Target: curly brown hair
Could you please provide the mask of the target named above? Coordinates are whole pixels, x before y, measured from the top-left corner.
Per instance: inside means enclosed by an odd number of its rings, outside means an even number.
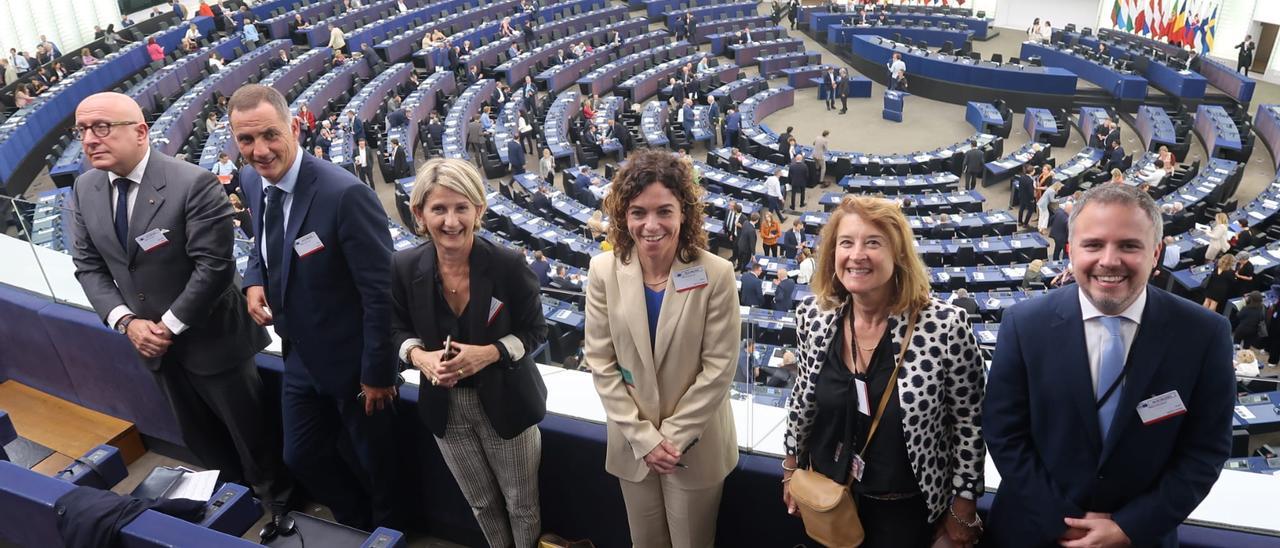
[[[628,230],[626,212],[631,203],[649,184],[660,183],[672,192],[679,202],[682,218],[678,239],[677,256],[682,262],[690,262],[696,259],[699,250],[708,248],[708,238],[703,226],[703,189],[694,182],[692,162],[666,150],[642,149],[629,155],[625,164],[614,177],[611,188],[602,205],[603,212],[609,217],[608,240],[617,256],[624,263],[628,263],[635,243]]]

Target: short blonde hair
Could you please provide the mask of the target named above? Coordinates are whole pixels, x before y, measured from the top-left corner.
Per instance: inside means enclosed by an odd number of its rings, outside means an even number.
[[[482,224],[481,220],[486,207],[485,188],[481,176],[472,163],[458,159],[436,158],[428,161],[419,169],[415,177],[413,190],[409,202],[410,208],[416,216],[421,216],[427,198],[438,185],[463,195],[478,211],[473,229],[478,230]],[[415,230],[420,236],[428,237],[425,227],[418,225]]]
[[[914,236],[909,222],[896,203],[888,199],[854,195],[847,195],[832,213],[829,220],[820,233],[817,265],[810,284],[821,309],[829,310],[839,306],[851,296],[836,278],[835,254],[837,233],[842,220],[849,215],[856,215],[885,233],[893,256],[895,271],[891,281],[895,286],[889,312],[897,315],[906,312],[917,313],[927,307],[931,291],[927,269],[914,249]]]

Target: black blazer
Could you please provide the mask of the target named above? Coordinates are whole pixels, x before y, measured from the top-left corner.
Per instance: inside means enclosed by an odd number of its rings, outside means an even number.
[[[524,346],[525,354],[517,360],[500,361],[485,368],[474,377],[482,406],[497,433],[505,439],[511,439],[542,420],[545,415],[546,388],[532,358],[533,351],[546,341],[547,329],[541,306],[538,279],[519,253],[501,248],[481,237],[476,237],[471,254],[471,300],[464,321],[470,322],[470,330],[475,339],[471,344],[494,344],[507,335],[515,335]],[[408,339],[419,338],[430,351],[443,348],[443,335],[437,331],[435,306],[436,248],[429,242],[414,248],[398,252],[393,256],[392,275],[392,336],[394,347],[398,349]],[[419,387],[419,412],[421,419],[437,438],[443,437],[448,420],[450,390],[425,383]],[[491,302],[495,299],[504,304],[491,322],[487,322]]]

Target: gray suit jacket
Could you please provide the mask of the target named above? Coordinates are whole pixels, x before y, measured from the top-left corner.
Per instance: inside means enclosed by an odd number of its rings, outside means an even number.
[[[162,362],[174,361],[196,374],[214,374],[239,365],[265,347],[270,340],[264,329],[256,325],[248,315],[243,297],[234,284],[232,209],[223,189],[211,172],[152,150],[132,211],[126,248],[122,248],[114,232],[111,174],[94,168],[77,178],[74,188],[73,258],[78,279],[94,309],[104,321],[117,305],[127,305],[137,317],[159,322],[167,310],[188,326],[161,359],[144,359],[150,370],[160,369]],[[143,252],[135,239],[153,229],[164,229],[168,244]]]

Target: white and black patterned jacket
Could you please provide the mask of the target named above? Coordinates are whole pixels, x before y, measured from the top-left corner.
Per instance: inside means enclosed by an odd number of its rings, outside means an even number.
[[[930,303],[921,311],[899,375],[897,395],[903,412],[904,437],[911,467],[930,510],[931,522],[941,516],[955,495],[975,500],[983,491],[983,466],[985,454],[980,423],[984,386],[982,358],[963,309],[931,298]],[[790,397],[785,446],[787,455],[807,454],[807,443],[817,412],[815,384],[829,347],[849,302],[829,311],[820,310],[814,296],[808,296],[798,308],[799,368],[795,386]],[[898,357],[910,320],[904,315],[890,315],[886,329],[892,334],[894,358]]]

